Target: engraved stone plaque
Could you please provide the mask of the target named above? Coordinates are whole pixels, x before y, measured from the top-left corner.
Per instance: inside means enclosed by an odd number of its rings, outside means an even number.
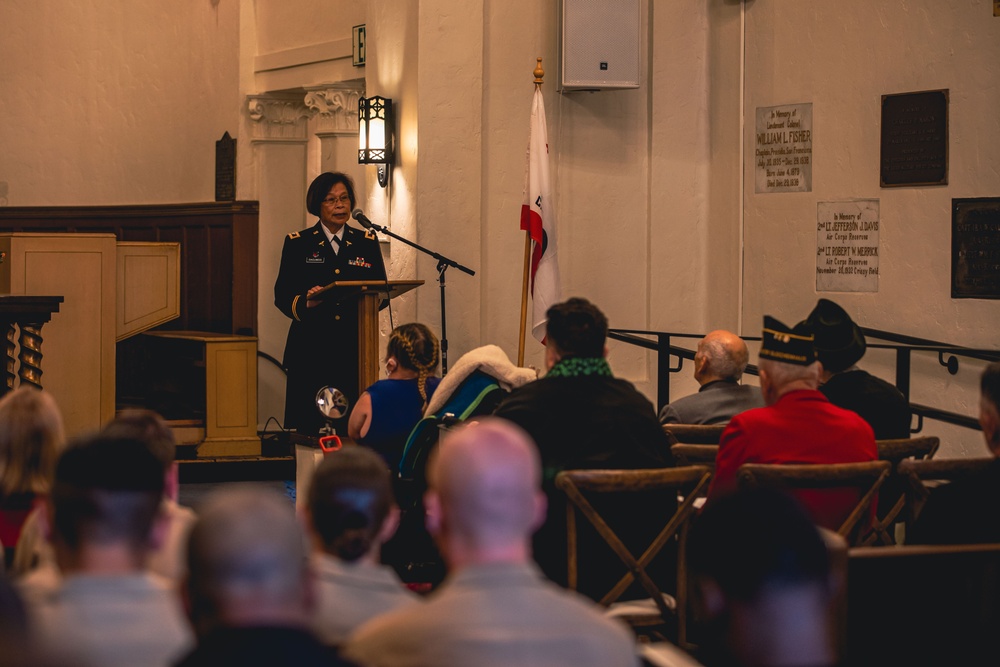
[[[966,198],[952,200],[952,298],[979,298],[1000,299],[1000,198]]]
[[[948,89],[889,95],[882,96],[880,178],[880,186],[885,187],[924,185],[943,185],[948,183]]]
[[[215,198],[216,201],[235,201],[236,141],[226,132],[220,140],[216,142]]]
[[[757,107],[756,112],[755,141],[755,193],[802,192],[812,192],[812,103],[769,107]]]
[[[816,291],[865,292],[878,292],[880,238],[879,199],[860,199],[845,201],[819,202],[817,206],[817,232]]]

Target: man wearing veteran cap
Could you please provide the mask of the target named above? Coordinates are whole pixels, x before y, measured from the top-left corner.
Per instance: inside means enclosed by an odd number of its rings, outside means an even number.
[[[773,317],[765,316],[759,360],[760,383],[766,406],[741,413],[733,418],[722,435],[716,462],[716,474],[709,489],[708,502],[737,488],[737,469],[744,463],[789,464],[827,464],[872,461],[878,458],[873,430],[858,414],[833,405],[818,389],[821,366],[816,359],[813,333],[805,321],[791,329]],[[827,489],[823,490],[800,490],[795,493],[817,524],[836,530],[856,504],[859,494],[853,489]]]
[[[816,355],[822,365],[820,391],[835,405],[856,412],[872,426],[876,439],[910,438],[911,413],[907,400],[895,386],[860,369],[856,365],[866,352],[866,341],[861,329],[841,306],[827,299],[820,299],[806,321],[815,334]]]

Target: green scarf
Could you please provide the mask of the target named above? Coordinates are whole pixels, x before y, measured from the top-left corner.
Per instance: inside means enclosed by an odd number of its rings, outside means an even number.
[[[613,376],[609,365],[605,357],[589,358],[570,357],[562,359],[553,366],[548,372],[545,377],[571,377],[588,376],[593,375],[611,377]]]

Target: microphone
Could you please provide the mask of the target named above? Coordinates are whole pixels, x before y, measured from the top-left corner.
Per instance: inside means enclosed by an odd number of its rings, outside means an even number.
[[[364,212],[359,208],[355,208],[352,213],[352,217],[356,220],[366,229],[370,229],[374,226],[371,220],[365,216]]]

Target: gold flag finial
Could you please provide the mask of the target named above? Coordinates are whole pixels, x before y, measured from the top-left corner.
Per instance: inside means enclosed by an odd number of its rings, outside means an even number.
[[[542,58],[537,56],[537,62],[536,67],[533,72],[534,78],[535,76],[534,82],[536,85],[540,85],[543,83],[544,71],[541,64],[542,62]]]

